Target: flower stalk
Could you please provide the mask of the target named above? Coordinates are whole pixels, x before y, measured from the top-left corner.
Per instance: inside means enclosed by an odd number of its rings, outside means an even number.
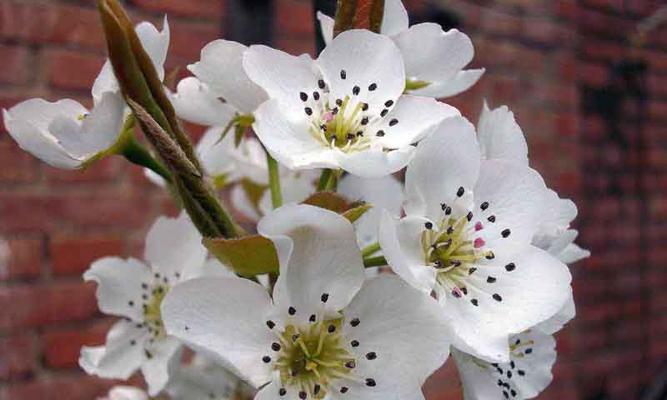
[[[109,57],[123,95],[140,123],[145,135],[172,174],[173,184],[185,208],[202,235],[209,237],[235,237],[237,234],[235,225],[204,180],[204,170],[195,154],[190,140],[181,127],[174,110],[164,91],[163,85],[149,57],[143,47],[128,16],[116,0],[100,0],[98,4],[107,43]]]
[[[170,172],[163,164],[153,157],[151,153],[137,140],[133,133],[136,121],[133,115],[126,119],[124,124],[121,139],[117,145],[118,149],[114,149],[128,160],[134,164],[147,168],[161,176],[167,182],[172,184],[172,177]]]
[[[379,242],[375,242],[367,246],[362,249],[362,256],[364,257],[368,257],[374,254],[380,250],[381,248]]]
[[[363,259],[364,267],[367,268],[380,266],[384,266],[388,265],[387,261],[384,256],[377,256],[373,257],[364,257]]]
[[[280,207],[283,202],[281,186],[280,181],[279,170],[277,161],[267,152],[266,152],[269,180],[269,186],[273,208],[275,209]]]

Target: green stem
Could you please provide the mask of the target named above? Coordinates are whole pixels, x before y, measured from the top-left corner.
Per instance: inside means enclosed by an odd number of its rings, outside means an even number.
[[[283,200],[280,182],[279,170],[277,161],[267,152],[266,153],[268,169],[269,179],[269,186],[271,195],[272,205],[274,209],[279,208],[282,204]]]
[[[129,161],[137,165],[147,168],[161,176],[167,183],[172,183],[172,178],[170,172],[156,159],[151,154],[134,136],[130,136],[124,144],[121,154]]]
[[[366,268],[379,266],[386,266],[387,262],[384,256],[377,256],[375,257],[366,257],[363,259],[364,265]]]
[[[329,169],[324,169],[320,177],[318,184],[317,191],[336,191],[337,186],[338,176],[340,175],[340,171]]]
[[[369,245],[365,247],[362,251],[362,256],[365,258],[370,256],[380,250],[380,244],[377,242],[374,243]]]

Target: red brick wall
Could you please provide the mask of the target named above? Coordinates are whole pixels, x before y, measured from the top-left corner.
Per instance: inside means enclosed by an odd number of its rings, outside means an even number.
[[[667,240],[667,199],[667,31],[664,27],[653,34],[643,54],[649,63],[650,116],[645,129],[648,149],[646,182],[648,190],[647,257],[642,258],[638,246],[640,209],[632,173],[621,174],[622,194],[605,191],[608,178],[605,164],[614,165],[620,150],[605,139],[605,129],[599,117],[583,115],[581,93],[582,86],[597,88],[606,85],[608,66],[628,53],[624,41],[636,21],[656,9],[659,1],[583,0],[438,0],[462,18],[464,30],[472,36],[478,53],[473,65],[487,67],[488,73],[470,92],[451,100],[475,121],[484,96],[493,105],[510,104],[528,137],[533,164],[562,195],[574,198],[580,209],[581,243],[595,252],[592,259],[573,267],[579,316],[559,337],[559,357],[554,382],[541,399],[583,399],[604,386],[612,399],[634,399],[641,385],[651,379],[667,358],[667,298],[661,288],[667,284],[667,252],[659,245]],[[121,255],[140,251],[145,230],[155,216],[169,207],[169,199],[146,183],[138,170],[117,158],[106,159],[84,172],[65,172],[52,169],[20,151],[0,127],[0,236],[8,241],[12,256],[8,267],[0,272],[0,399],[54,398],[52,393],[67,393],[66,398],[88,400],[103,392],[109,383],[85,376],[75,366],[81,344],[101,343],[110,321],[97,312],[92,285],[85,285],[79,276],[93,259],[106,255]],[[27,97],[41,96],[52,99],[68,96],[88,103],[90,86],[104,58],[102,38],[93,0],[0,0],[0,107],[7,107]],[[183,66],[197,59],[202,44],[221,36],[229,17],[224,0],[126,0],[135,19],[158,21],[167,11],[172,29],[172,47],[167,67]],[[313,50],[310,2],[302,0],[276,0],[274,44],[295,53]],[[460,398],[452,364],[428,381],[428,400]],[[422,12],[428,4],[424,1],[408,1],[412,12]],[[632,123],[622,129],[634,144]],[[642,360],[648,363],[644,368],[636,366]]]

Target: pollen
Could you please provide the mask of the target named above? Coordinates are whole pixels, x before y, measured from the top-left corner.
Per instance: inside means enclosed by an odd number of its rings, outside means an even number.
[[[161,338],[167,335],[162,321],[160,306],[169,289],[169,286],[160,284],[153,287],[148,296],[148,301],[144,303],[143,308],[144,322],[147,326],[149,330],[155,338]]]
[[[348,366],[356,363],[354,356],[350,354],[340,333],[341,329],[342,319],[336,319],[309,324],[305,326],[287,325],[279,335],[280,347],[274,345],[272,350],[279,348],[273,367],[279,373],[282,386],[299,393],[304,393],[306,398],[323,399],[332,388],[332,381],[349,376],[351,370]]]

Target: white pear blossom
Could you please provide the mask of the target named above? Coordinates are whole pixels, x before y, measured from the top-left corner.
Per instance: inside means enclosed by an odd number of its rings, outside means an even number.
[[[453,96],[466,90],[476,83],[484,72],[484,69],[462,70],[466,65],[470,63],[474,55],[473,45],[468,36],[456,29],[443,31],[441,26],[435,23],[425,23],[409,26],[408,14],[401,0],[385,0],[385,9],[380,33],[388,36],[396,43],[402,54],[405,64],[406,79],[405,86],[406,91],[411,94],[441,98]],[[333,39],[334,19],[318,11],[317,16],[320,23],[321,32],[327,44]]]
[[[228,400],[237,399],[239,395],[246,395],[250,393],[249,387],[225,367],[209,360],[207,357],[197,354],[189,364],[183,365],[176,370],[164,391],[169,394],[170,399],[175,400]]]
[[[237,42],[219,39],[209,43],[201,51],[200,60],[187,68],[196,76],[186,78],[179,82],[176,93],[168,92],[178,115],[182,118],[194,123],[209,126],[217,126],[229,128],[233,125],[248,128],[253,122],[253,114],[259,105],[267,99],[265,91],[249,79],[243,67],[243,55],[248,48]]]
[[[342,194],[352,201],[362,201],[369,204],[373,207],[365,212],[355,223],[355,229],[359,246],[363,248],[376,243],[378,239],[377,235],[381,218],[385,210],[391,215],[395,217],[399,217],[404,199],[403,186],[399,180],[390,175],[380,178],[362,178],[352,175],[346,175],[341,180],[338,186],[338,193]]]
[[[556,258],[531,244],[532,239],[548,211],[550,192],[537,172],[523,165],[505,160],[483,160],[474,128],[468,121],[461,117],[445,120],[436,132],[419,144],[417,153],[406,172],[406,217],[398,221],[387,214],[383,217],[380,230],[380,243],[385,256],[395,272],[412,285],[428,293],[433,291],[442,306],[454,335],[453,343],[458,349],[491,361],[505,362],[509,359],[508,336],[519,333],[551,317],[558,312],[569,298],[571,276],[566,266]]]
[[[439,307],[432,298],[414,290],[395,276],[381,276],[364,284],[362,260],[351,223],[336,213],[306,205],[287,205],[266,216],[259,224],[259,232],[273,241],[278,253],[281,273],[271,298],[263,287],[249,280],[199,279],[188,281],[174,288],[167,296],[162,308],[167,331],[199,349],[207,350],[235,367],[243,378],[261,390],[254,399],[418,399],[423,398],[420,389],[425,379],[446,360],[449,346]]]
[[[123,385],[119,385],[111,388],[108,393],[105,397],[98,398],[98,400],[149,400],[148,394],[142,389],[130,386]]]
[[[486,159],[496,159],[512,161],[523,165],[528,166],[528,147],[524,135],[513,114],[506,105],[491,110],[485,101],[477,127],[478,136],[482,157]],[[573,243],[579,233],[575,230],[568,228],[577,215],[577,208],[571,200],[559,198],[555,192],[551,192],[546,199],[550,204],[543,218],[542,224],[533,239],[533,244],[559,258],[563,263],[570,264],[590,256],[590,252]]]
[[[107,314],[124,317],[113,325],[107,336],[106,345],[82,348],[79,363],[87,373],[106,378],[128,379],[136,370],[141,369],[151,395],[157,394],[167,383],[170,372],[179,359],[180,342],[167,334],[164,328],[160,310],[161,302],[174,284],[199,276],[211,276],[228,274],[223,266],[216,261],[207,260],[207,252],[201,243],[201,236],[184,213],[176,219],[161,217],[153,225],[147,235],[144,258],[147,264],[133,258],[126,259],[108,257],[95,261],[84,275],[84,280],[97,282],[97,297],[100,310]]]
[[[510,336],[508,344],[510,349],[510,358],[508,362],[500,363],[491,363],[453,348],[452,352],[463,384],[464,400],[527,399],[534,398],[548,386],[552,379],[551,370],[556,360],[556,342],[553,335],[575,316],[574,301],[570,298],[559,312],[551,318],[519,334]]]
[[[54,167],[65,169],[75,169],[84,167],[87,163],[102,155],[118,141],[123,125],[125,103],[119,95],[107,92],[100,99],[97,105],[90,111],[78,102],[68,99],[51,102],[41,99],[29,99],[7,110],[3,110],[4,124],[10,135],[22,149]]]
[[[509,362],[501,363],[490,363],[455,349],[451,352],[458,368],[463,386],[464,400],[530,399],[535,397],[548,386],[552,379],[551,369],[556,360],[556,343],[552,335],[536,329],[530,329],[519,334],[511,336],[509,340],[510,356]]]
[[[123,140],[121,136],[125,119],[130,112],[121,95],[118,83],[114,75],[111,63],[107,61],[95,81],[92,91],[94,107],[90,110],[74,100],[64,99],[52,102],[41,99],[29,99],[3,112],[4,124],[9,133],[22,149],[54,167],[65,169],[78,169],[114,150],[113,146]],[[161,77],[164,75],[163,64],[166,57],[169,40],[169,29],[165,18],[164,28],[161,33],[150,23],[144,22],[138,25],[136,29],[139,38],[153,62]]]
[[[414,151],[413,144],[428,136],[443,119],[460,114],[457,109],[430,98],[404,95],[405,73],[400,51],[390,38],[364,30],[350,30],[339,35],[326,47],[316,61],[305,55],[297,57],[265,46],[252,46],[244,53],[243,64],[247,75],[268,93],[270,98],[256,110],[253,128],[261,141],[274,158],[291,169],[341,168],[354,175],[365,177],[380,177],[399,170],[407,164]]]

